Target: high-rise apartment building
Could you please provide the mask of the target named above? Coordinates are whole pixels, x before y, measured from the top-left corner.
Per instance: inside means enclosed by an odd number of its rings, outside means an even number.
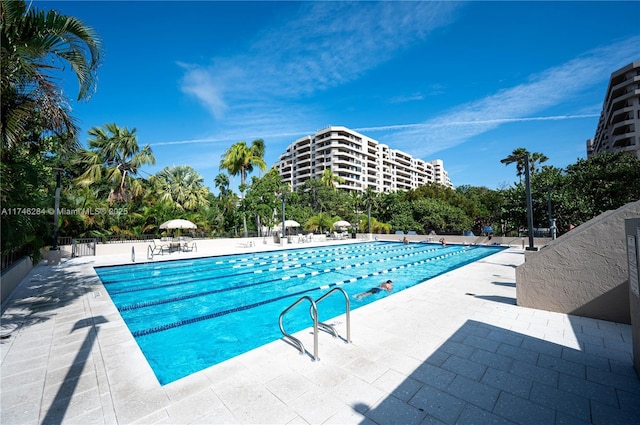
[[[600,118],[594,138],[587,140],[587,156],[590,157],[601,152],[610,152],[627,151],[633,153],[640,159],[640,61],[635,61],[612,73],[606,94]]]
[[[333,174],[343,178],[344,182],[337,185],[338,189],[360,192],[370,188],[376,192],[406,191],[430,183],[436,183],[453,188],[450,180],[441,160],[427,162],[395,149],[343,126],[331,126],[318,131],[315,135],[301,138],[292,143],[280,157],[276,166],[283,181],[289,183],[294,191],[310,178],[320,179],[325,168],[330,168]]]

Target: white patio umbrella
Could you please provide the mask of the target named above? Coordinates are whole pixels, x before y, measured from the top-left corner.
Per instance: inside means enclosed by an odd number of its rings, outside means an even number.
[[[293,220],[285,220],[285,227],[289,228],[294,227],[300,227],[300,225],[297,221]],[[282,221],[274,226],[274,229],[281,229],[282,227]]]
[[[342,220],[340,220],[333,223],[333,227],[336,228],[344,228],[351,227],[351,225],[348,221]]]
[[[160,229],[195,229],[198,227],[194,223],[188,220],[182,219],[175,219],[164,222],[160,225]]]

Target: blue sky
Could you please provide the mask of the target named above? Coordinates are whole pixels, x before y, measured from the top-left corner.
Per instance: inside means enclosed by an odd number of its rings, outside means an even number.
[[[223,153],[232,143],[263,138],[267,147],[265,159],[270,168],[290,143],[329,125],[343,125],[424,160],[442,159],[454,185],[484,186],[494,189],[508,186],[516,180],[515,167],[499,163],[518,146],[549,156],[547,164],[562,167],[586,157],[585,141],[594,135],[611,72],[640,58],[640,2],[549,2],[319,2],[115,1],[109,2],[35,1],[33,6],[74,16],[96,29],[104,43],[104,62],[98,72],[98,89],[89,102],[70,102],[86,143],[88,128],[114,122],[121,127],[136,128],[140,146],[150,144],[158,163],[142,170],[145,177],[166,166],[188,164],[197,170],[211,189]],[[77,96],[77,83],[67,77],[63,87],[72,100]]]

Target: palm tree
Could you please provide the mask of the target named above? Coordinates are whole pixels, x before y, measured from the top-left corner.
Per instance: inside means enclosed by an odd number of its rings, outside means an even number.
[[[244,194],[246,187],[246,179],[248,174],[253,171],[254,167],[258,167],[260,170],[265,171],[267,167],[263,158],[265,150],[264,140],[260,139],[256,139],[252,143],[250,147],[243,141],[237,142],[225,151],[220,162],[220,169],[225,169],[231,176],[240,175],[241,183],[239,188],[241,192],[241,198],[244,198]],[[247,237],[248,233],[246,221],[246,217],[243,213],[244,236]]]
[[[507,157],[501,160],[500,162],[506,165],[509,165],[516,162],[517,175],[521,182],[525,167],[525,157],[530,157],[530,152],[526,149],[521,147],[513,150],[513,152]]]
[[[55,11],[44,12],[27,6],[24,1],[2,0],[1,7],[2,24],[0,29],[1,37],[1,99],[2,97],[0,128],[3,148],[11,147],[22,141],[22,135],[27,127],[37,119],[43,131],[48,131],[60,134],[66,133],[73,136],[69,139],[75,146],[77,128],[69,115],[69,108],[59,84],[59,79],[51,75],[52,71],[61,72],[67,64],[75,74],[79,83],[78,100],[85,100],[89,98],[96,84],[96,72],[100,64],[101,42],[94,30],[76,18],[62,15]]]
[[[512,153],[507,157],[501,160],[501,163],[508,165],[515,162],[517,169],[517,175],[521,183],[525,168],[525,157],[528,157],[529,165],[529,169],[532,174],[538,171],[536,163],[540,164],[548,160],[547,156],[538,152],[530,153],[527,149],[520,147],[521,148],[514,149]]]
[[[323,228],[331,228],[335,220],[329,215],[325,213],[321,212],[316,215],[311,217],[304,225],[305,229],[309,231],[314,231],[318,229],[322,232]]]
[[[367,223],[368,227],[367,231],[371,234],[371,208],[374,207],[378,197],[378,193],[374,191],[371,187],[367,187],[365,191],[361,195],[361,201],[363,205],[367,208]]]
[[[532,174],[538,171],[538,168],[536,167],[536,163],[541,164],[545,162],[549,159],[546,155],[543,154],[538,152],[533,152],[535,153],[532,153],[529,160],[530,164],[530,170]]]
[[[345,179],[340,176],[334,174],[330,168],[325,168],[320,179],[324,186],[329,187],[333,190],[337,190],[336,185],[344,183]]]
[[[94,138],[88,140],[90,150],[83,150],[79,156],[79,162],[87,167],[77,180],[78,184],[86,186],[101,181],[103,173],[112,186],[108,199],[112,201],[120,202],[129,200],[133,196],[139,196],[143,190],[139,182],[132,176],[136,176],[140,167],[146,164],[155,165],[155,158],[149,145],[139,148],[134,128],[130,132],[126,127],[120,128],[115,123],[105,124],[104,128],[94,127],[87,133]]]
[[[220,197],[227,193],[229,189],[229,184],[230,184],[228,176],[226,174],[220,173],[215,177],[214,182],[215,187],[219,189],[220,191],[219,195]]]
[[[207,198],[208,190],[203,184],[204,180],[200,174],[194,169],[187,165],[165,167],[154,176],[153,179],[161,201],[172,203],[178,210],[183,211],[190,210],[192,211],[204,206],[208,206],[209,202]]]

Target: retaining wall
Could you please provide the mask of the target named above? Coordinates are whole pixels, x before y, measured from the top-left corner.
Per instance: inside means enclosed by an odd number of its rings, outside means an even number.
[[[625,237],[625,219],[640,216],[640,201],[636,201],[613,211],[608,211],[581,225],[548,244],[539,251],[526,251],[525,262],[516,269],[516,284],[517,304],[521,306],[623,323],[630,323],[628,276]]]

